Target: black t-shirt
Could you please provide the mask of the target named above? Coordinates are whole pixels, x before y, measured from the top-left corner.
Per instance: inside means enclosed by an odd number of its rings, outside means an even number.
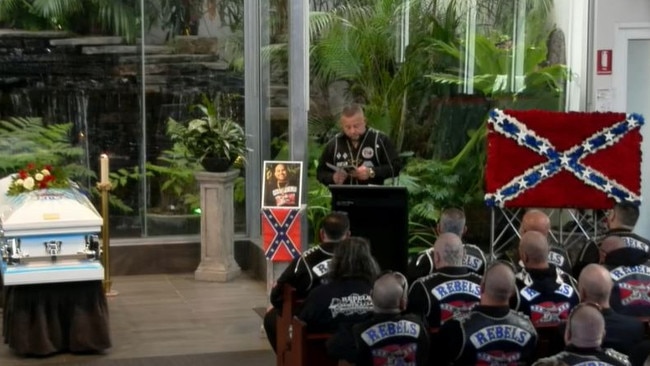
[[[356,323],[366,319],[370,316],[373,309],[373,304],[370,295],[373,286],[366,280],[353,278],[349,278],[331,282],[314,288],[308,295],[304,303],[299,318],[306,323],[309,331],[316,332],[333,332],[337,330],[340,324],[351,323]]]

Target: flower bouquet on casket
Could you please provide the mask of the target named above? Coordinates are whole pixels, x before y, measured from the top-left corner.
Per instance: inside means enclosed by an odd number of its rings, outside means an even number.
[[[38,190],[54,188],[70,188],[70,183],[62,169],[53,167],[51,165],[30,163],[25,168],[20,170],[13,176],[12,181],[7,191],[7,195],[17,195]]]

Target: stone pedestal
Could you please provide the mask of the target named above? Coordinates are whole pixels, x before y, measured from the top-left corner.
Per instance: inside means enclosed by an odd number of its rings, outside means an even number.
[[[234,258],[234,211],[233,190],[234,182],[240,172],[236,170],[231,170],[225,173],[197,172],[195,176],[200,185],[201,207],[201,261],[195,273],[195,280],[226,282],[238,276],[241,271]]]

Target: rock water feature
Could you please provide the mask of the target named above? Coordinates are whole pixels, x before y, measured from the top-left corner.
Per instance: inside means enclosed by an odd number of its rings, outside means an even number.
[[[142,135],[141,110],[142,79],[140,45],[125,45],[120,37],[77,37],[65,32],[39,32],[0,30],[0,120],[11,116],[30,117],[42,117],[46,123],[73,122],[76,142],[86,150],[86,165],[97,172],[98,155],[104,151],[110,153],[112,170],[137,166],[140,160]],[[233,73],[218,55],[216,38],[179,37],[168,45],[145,45],[146,56],[145,71],[147,159],[152,162],[162,150],[170,147],[165,132],[165,122],[168,117],[182,119],[188,116],[188,107],[199,101],[201,94],[212,96],[218,93],[245,95],[243,75]],[[119,236],[141,236],[141,226],[139,217],[130,217],[130,223],[121,223],[111,219],[112,233]],[[134,188],[131,196],[121,197],[126,203],[135,208],[135,215],[144,201]],[[239,98],[234,106],[234,118],[243,123],[243,98]],[[154,188],[146,206],[155,205]],[[88,185],[92,182],[81,182]]]

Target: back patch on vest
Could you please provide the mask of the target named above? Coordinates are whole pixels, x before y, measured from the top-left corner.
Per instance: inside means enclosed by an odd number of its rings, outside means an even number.
[[[371,351],[374,366],[416,366],[417,358],[416,360],[417,348],[417,343],[408,343],[406,344],[391,344],[378,348],[373,348]]]
[[[568,317],[570,308],[570,304],[566,302],[555,303],[555,302],[548,301],[537,304],[533,304],[529,307],[531,312],[530,319],[535,326],[544,325],[556,325],[565,321]]]
[[[520,364],[519,361],[521,357],[521,352],[507,352],[496,350],[495,351],[483,352],[477,353],[477,366],[490,366],[494,365],[505,366],[516,366]]]
[[[312,272],[318,276],[318,277],[322,277],[329,272],[329,265],[331,261],[331,259],[327,259],[319,263],[312,267]]]

